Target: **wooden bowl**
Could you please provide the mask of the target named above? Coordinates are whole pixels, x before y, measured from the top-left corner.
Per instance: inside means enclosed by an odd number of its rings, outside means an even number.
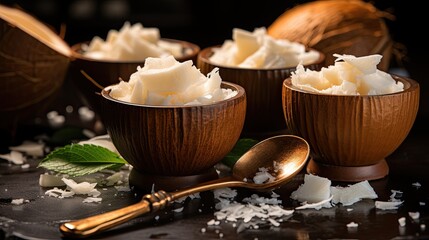
[[[246,96],[243,88],[235,84],[223,82],[221,87],[237,90],[238,94],[232,98],[206,105],[182,106],[161,106],[134,104],[114,99],[109,95],[111,87],[107,87],[101,92],[102,100],[101,116],[104,121],[107,130],[120,154],[140,173],[151,175],[170,176],[183,176],[199,174],[211,168],[230,152],[239,138],[244,124],[246,105]]]
[[[282,99],[284,115],[288,129],[307,140],[312,148],[312,159],[307,167],[308,172],[327,177],[332,180],[345,181],[353,181],[370,180],[385,177],[388,173],[388,166],[384,159],[399,147],[413,126],[419,108],[419,84],[415,81],[404,77],[392,76],[395,80],[404,83],[404,91],[390,94],[361,96],[355,95],[333,95],[316,93],[302,90],[292,85],[290,77],[283,82],[283,94]]]
[[[290,76],[291,72],[295,71],[296,67],[273,69],[250,69],[226,66],[219,65],[212,62],[208,59],[213,55],[213,48],[221,46],[213,46],[201,50],[197,59],[197,66],[203,74],[209,73],[213,68],[218,67],[223,80],[235,83],[241,86],[245,89],[247,97],[247,104],[246,119],[243,130],[243,135],[247,137],[264,138],[278,134],[286,129],[281,102],[283,81]],[[304,67],[315,70],[320,70],[324,63],[325,56],[321,52],[319,60],[313,64]]]
[[[73,82],[83,97],[83,101],[97,113],[100,113],[100,98],[95,94],[100,92],[101,89],[110,85],[118,83],[120,78],[125,81],[128,81],[131,74],[137,71],[138,66],[144,67],[144,58],[140,61],[120,61],[104,60],[89,58],[83,55],[83,51],[82,46],[87,43],[80,43],[76,44],[71,47],[73,54],[73,60],[70,65],[70,74]],[[179,61],[193,60],[195,62],[198,53],[200,49],[196,44],[184,41],[171,39],[161,39],[163,40],[175,43],[181,43],[184,47],[183,56],[179,58],[175,58]],[[93,83],[82,73],[85,73],[101,86],[99,88]]]

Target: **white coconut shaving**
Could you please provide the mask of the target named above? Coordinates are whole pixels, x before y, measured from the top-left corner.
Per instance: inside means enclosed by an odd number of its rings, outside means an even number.
[[[45,144],[31,141],[24,141],[21,145],[8,147],[12,151],[16,151],[24,153],[29,156],[36,157],[40,157],[44,156],[44,150]]]
[[[412,186],[416,187],[417,189],[421,187],[421,184],[418,182],[414,182],[416,183],[412,183]]]
[[[418,212],[408,212],[408,215],[414,220],[418,220],[420,217],[420,213]]]
[[[371,186],[368,181],[363,181],[346,187],[332,186],[331,188],[331,182],[329,179],[309,174],[304,175],[304,183],[299,186],[298,189],[291,193],[291,198],[299,201],[304,205],[297,208],[297,210],[310,208],[319,209],[324,208],[322,207],[328,208],[332,207],[332,204],[341,204],[344,206],[349,206],[363,199],[375,199],[378,197],[374,190]]]
[[[48,173],[43,173],[45,174],[41,174],[39,178],[39,185],[42,187],[59,187],[67,185],[61,180],[62,178],[62,176],[52,175]]]
[[[86,203],[100,203],[102,200],[102,198],[98,197],[88,197],[86,198],[81,202]]]
[[[407,226],[406,225],[406,218],[404,217],[402,217],[398,219],[398,222],[401,227]]]
[[[256,194],[252,194],[250,197],[242,199],[244,203],[239,203],[233,200],[237,194],[236,190],[233,190],[229,188],[214,190],[214,194],[218,202],[215,207],[218,211],[214,213],[215,219],[207,223],[209,224],[216,225],[217,221],[222,221],[235,223],[240,222],[237,232],[243,231],[247,228],[259,229],[259,224],[269,224],[272,226],[279,226],[283,219],[292,215],[295,210],[286,210],[281,205],[281,200],[274,198],[268,198],[262,197]]]
[[[352,222],[351,222],[346,225],[348,229],[349,228],[357,228],[358,227],[358,223]]]
[[[16,165],[21,165],[25,163],[26,162],[26,158],[25,157],[21,152],[16,151],[12,151],[8,154],[0,154],[0,158],[4,159]]]
[[[375,206],[377,209],[384,210],[394,210],[398,209],[398,207],[404,202],[400,201],[377,201],[375,202]]]
[[[96,183],[83,182],[77,183],[73,180],[72,179],[62,178],[62,180],[67,186],[68,187],[64,190],[56,187],[52,189],[46,191],[45,194],[46,195],[53,197],[61,198],[65,198],[74,196],[76,194],[83,195],[87,195],[90,197],[94,197],[94,198],[98,197],[101,193],[96,189],[95,190]],[[89,199],[90,200],[85,200],[85,202],[92,201],[97,201],[99,200]]]
[[[291,193],[291,198],[298,201],[302,202],[313,203],[317,203],[325,200],[330,198],[331,196],[330,190],[331,182],[329,179],[309,174],[304,175],[304,183],[298,187],[298,189]]]
[[[275,177],[270,174],[267,168],[261,167],[260,169],[259,167],[259,172],[257,172],[253,178],[253,182],[257,184],[269,183],[274,181],[275,179]]]
[[[327,199],[323,200],[319,202],[313,203],[308,203],[304,202],[304,204],[302,206],[294,208],[297,210],[310,209],[314,209],[319,210],[324,207],[325,208],[329,208],[333,206],[330,203],[331,199],[332,201],[333,196],[332,196]]]
[[[18,199],[13,199],[11,202],[12,205],[21,205],[26,201],[22,198]]]
[[[344,206],[349,206],[363,199],[374,199],[378,198],[378,196],[370,185],[368,181],[363,181],[358,183],[351,185],[347,187],[332,187],[330,188],[332,196],[333,196],[332,201],[332,203],[336,204],[340,203]]]

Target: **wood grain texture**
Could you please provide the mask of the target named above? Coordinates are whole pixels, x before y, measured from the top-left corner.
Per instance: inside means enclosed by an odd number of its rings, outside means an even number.
[[[283,107],[285,120],[289,130],[307,140],[311,146],[313,158],[322,163],[340,166],[362,166],[374,164],[388,156],[399,147],[408,134],[415,120],[419,105],[419,84],[413,80],[397,76],[393,76],[395,80],[403,82],[405,87],[404,91],[392,94],[365,96],[337,95],[319,94],[301,90],[292,86],[290,78],[285,80],[283,86]]]
[[[124,158],[139,172],[157,175],[178,176],[197,174],[212,167],[231,151],[240,136],[244,123],[246,107],[246,97],[244,89],[237,85],[229,83],[223,83],[222,87],[237,90],[239,94],[232,98],[212,104],[195,106],[155,106],[132,104],[112,99],[105,89],[102,93],[102,118],[115,146]]]
[[[282,98],[282,85],[284,80],[290,76],[291,72],[295,71],[296,67],[275,69],[249,69],[216,65],[209,60],[210,57],[213,53],[213,47],[209,47],[200,51],[198,55],[197,66],[203,74],[206,74],[216,67],[218,67],[221,78],[225,81],[234,83],[240,85],[245,89],[247,97],[247,106],[246,119],[243,131],[245,133],[271,132],[285,129],[286,127],[283,114],[281,96]],[[323,53],[320,58],[316,63],[305,66],[310,69],[319,70],[323,66],[324,60]]]
[[[76,44],[71,47],[73,54],[73,59],[71,63],[70,70],[72,81],[80,92],[85,103],[92,107],[95,112],[99,113],[101,108],[98,95],[96,93],[100,93],[100,89],[85,77],[81,72],[82,70],[99,84],[104,87],[118,83],[120,78],[125,81],[129,80],[131,74],[137,71],[138,66],[144,67],[144,60],[140,61],[121,61],[101,60],[97,60],[86,57],[83,55],[82,44],[88,44],[89,42],[81,43]],[[180,58],[175,58],[180,62],[192,59],[195,64],[197,55],[200,49],[198,45],[185,41],[170,39],[163,39],[163,40],[176,43],[181,43],[184,47],[184,55]]]

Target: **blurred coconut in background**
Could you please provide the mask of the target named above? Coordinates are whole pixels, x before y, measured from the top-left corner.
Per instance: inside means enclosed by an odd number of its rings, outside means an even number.
[[[54,99],[55,94],[59,92],[66,76],[70,59],[71,52],[69,46],[55,33],[49,28],[35,18],[24,12],[18,9],[11,8],[0,5],[0,122],[0,134],[5,136],[13,141],[16,128],[19,123],[28,119],[43,111],[49,105],[49,101]]]
[[[268,34],[276,38],[283,38],[298,42],[325,53],[326,57],[325,65],[332,65],[335,59],[333,53],[361,56],[376,54],[383,54],[383,59],[379,66],[380,70],[388,70],[391,58],[393,42],[383,18],[386,14],[375,8],[372,4],[357,0],[325,0],[323,1],[315,1],[301,4],[287,10],[274,21],[268,28]]]

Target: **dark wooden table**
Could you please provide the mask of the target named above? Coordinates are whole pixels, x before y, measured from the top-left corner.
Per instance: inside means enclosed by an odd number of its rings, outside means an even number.
[[[383,211],[375,208],[373,200],[366,199],[347,207],[338,205],[328,209],[314,210],[297,210],[278,227],[262,226],[258,229],[247,229],[238,233],[231,223],[222,223],[217,226],[207,226],[207,222],[214,218],[214,199],[212,191],[201,193],[201,198],[185,201],[182,213],[166,210],[138,218],[90,239],[219,239],[222,232],[222,239],[420,239],[429,239],[429,226],[422,230],[422,224],[429,225],[429,140],[422,132],[424,124],[416,123],[409,135],[403,143],[387,160],[390,167],[390,174],[385,178],[369,182],[379,196],[377,200],[388,201],[392,189],[404,192],[400,199],[405,202],[396,210]],[[0,239],[58,239],[63,238],[58,228],[61,223],[82,218],[127,206],[140,200],[140,195],[133,192],[119,192],[113,187],[107,187],[106,190],[101,190],[103,199],[101,203],[82,203],[82,197],[78,196],[71,198],[61,199],[45,196],[46,189],[39,186],[38,180],[44,169],[36,168],[38,160],[33,160],[29,169],[24,169],[0,161]],[[304,171],[289,183],[275,191],[282,197],[284,209],[292,209],[298,204],[290,199],[290,195],[303,181]],[[11,200],[21,198],[30,201],[19,206],[11,204]],[[410,219],[408,212],[421,212],[419,221]],[[348,229],[345,225],[351,222],[359,223],[358,229]],[[250,196],[253,192],[238,189],[240,197]],[[400,227],[397,220],[402,217],[406,217],[406,227]],[[30,124],[26,128],[38,133]],[[420,189],[412,185],[417,182],[421,184]],[[206,232],[202,233],[201,228],[206,228]],[[354,211],[346,211],[350,207]]]

